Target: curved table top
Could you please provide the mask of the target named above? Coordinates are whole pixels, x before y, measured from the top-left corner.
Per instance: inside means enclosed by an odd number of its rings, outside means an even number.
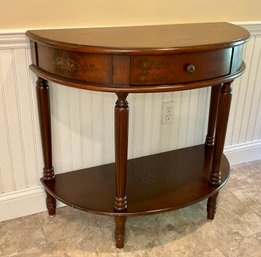
[[[207,23],[121,27],[38,30],[31,30],[26,33],[32,42],[33,62],[31,69],[39,76],[64,85],[92,90],[115,92],[160,92],[184,90],[218,84],[232,80],[243,73],[245,67],[242,58],[243,45],[250,37],[249,32],[243,28],[229,23],[219,22],[221,23]]]
[[[37,30],[27,32],[27,36],[36,41],[57,47],[74,50],[78,49],[79,51],[88,52],[122,54],[148,54],[155,53],[160,54],[177,52],[192,51],[207,49],[223,48],[244,43],[249,37],[249,33],[242,27],[228,23],[221,22],[219,23],[201,23],[185,24],[163,25],[136,26],[126,27],[111,27],[89,28],[65,29]]]

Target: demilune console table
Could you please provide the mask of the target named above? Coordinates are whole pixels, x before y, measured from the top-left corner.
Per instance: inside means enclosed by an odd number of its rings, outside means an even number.
[[[26,33],[31,43],[32,64],[29,68],[38,76],[37,85],[37,92],[44,164],[42,182],[47,194],[46,204],[50,215],[56,215],[56,198],[69,206],[94,213],[114,216],[116,225],[115,232],[116,247],[123,248],[124,240],[125,223],[128,216],[151,214],[178,209],[208,198],[207,209],[207,216],[210,220],[214,219],[218,193],[229,177],[229,164],[223,152],[231,99],[231,82],[243,73],[245,66],[242,60],[243,46],[249,38],[249,33],[241,27],[227,23],[202,23],[197,24],[163,25],[127,27],[42,30],[31,30]],[[117,97],[115,108],[115,163],[55,175],[52,160],[50,108],[48,80],[71,87],[82,89],[116,93]],[[208,128],[205,144],[133,159],[127,161],[128,139],[128,118],[129,108],[127,100],[128,93],[151,93],[187,90],[211,86],[211,93]]]

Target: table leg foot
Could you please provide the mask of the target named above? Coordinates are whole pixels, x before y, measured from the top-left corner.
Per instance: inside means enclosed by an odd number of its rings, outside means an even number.
[[[208,198],[207,207],[207,217],[209,220],[213,220],[215,216],[217,206],[217,202],[218,194],[217,192],[216,194]]]
[[[116,247],[119,248],[123,248],[124,244],[125,236],[125,225],[127,217],[123,216],[115,216],[115,237]]]
[[[48,214],[51,216],[55,216],[56,214],[56,202],[55,198],[51,196],[47,191],[46,194],[46,205],[48,210]]]

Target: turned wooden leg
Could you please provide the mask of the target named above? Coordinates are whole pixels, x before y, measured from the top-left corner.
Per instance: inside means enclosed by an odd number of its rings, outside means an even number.
[[[51,133],[51,126],[50,109],[49,90],[48,81],[43,79],[39,77],[36,83],[37,93],[38,106],[39,118],[41,134],[42,146],[44,163],[43,174],[43,180],[47,182],[51,181],[55,179],[54,169],[52,163],[52,156]],[[46,191],[47,196],[46,203],[49,215],[55,215],[56,211],[56,200]]]
[[[127,217],[125,216],[115,216],[115,225],[116,223],[115,230],[115,237],[116,247],[119,248],[123,248],[124,244],[125,234],[125,225]]]
[[[209,112],[208,127],[208,131],[206,136],[205,145],[208,146],[213,146],[214,144],[214,138],[216,121],[218,109],[218,104],[220,89],[221,86],[220,85],[216,85],[211,87],[211,95]]]
[[[126,93],[117,93],[118,98],[116,102],[115,111],[115,187],[115,194],[114,207],[115,211],[122,212],[127,209],[126,184],[127,162],[128,140],[128,113],[129,115],[128,103],[126,99],[128,94]],[[116,225],[115,234],[116,242],[116,246],[120,248],[123,247],[124,241],[124,236],[126,217],[120,216],[116,216],[115,219]]]
[[[216,194],[208,198],[207,207],[207,217],[209,220],[213,220],[215,216],[217,206],[218,192]]]
[[[223,152],[225,139],[228,120],[231,100],[232,94],[231,81],[223,84],[220,91],[220,94],[218,106],[218,111],[215,138],[215,142],[213,152],[212,170],[211,171],[209,180],[211,184],[216,186],[220,185],[221,181],[221,172],[220,170]]]
[[[117,95],[118,97],[115,108],[115,181],[116,187],[115,194],[114,209],[117,211],[123,211],[127,208],[126,187],[127,160],[128,142],[128,114],[129,110],[128,107],[128,103],[126,99],[127,95],[126,93],[118,93]]]
[[[212,167],[209,179],[210,184],[214,186],[219,186],[221,182],[221,169],[220,171],[221,166],[222,158],[224,147],[226,132],[228,121],[230,107],[232,95],[232,89],[231,87],[232,81],[225,83],[221,86],[218,103],[218,110],[216,123],[215,140],[214,146],[213,153]],[[207,205],[208,219],[213,220],[215,215],[218,195],[218,193],[209,198]]]

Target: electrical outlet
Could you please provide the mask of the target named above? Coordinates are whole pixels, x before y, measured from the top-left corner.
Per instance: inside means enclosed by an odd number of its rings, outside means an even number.
[[[168,124],[173,123],[174,119],[175,102],[164,102],[162,108],[162,124]]]

